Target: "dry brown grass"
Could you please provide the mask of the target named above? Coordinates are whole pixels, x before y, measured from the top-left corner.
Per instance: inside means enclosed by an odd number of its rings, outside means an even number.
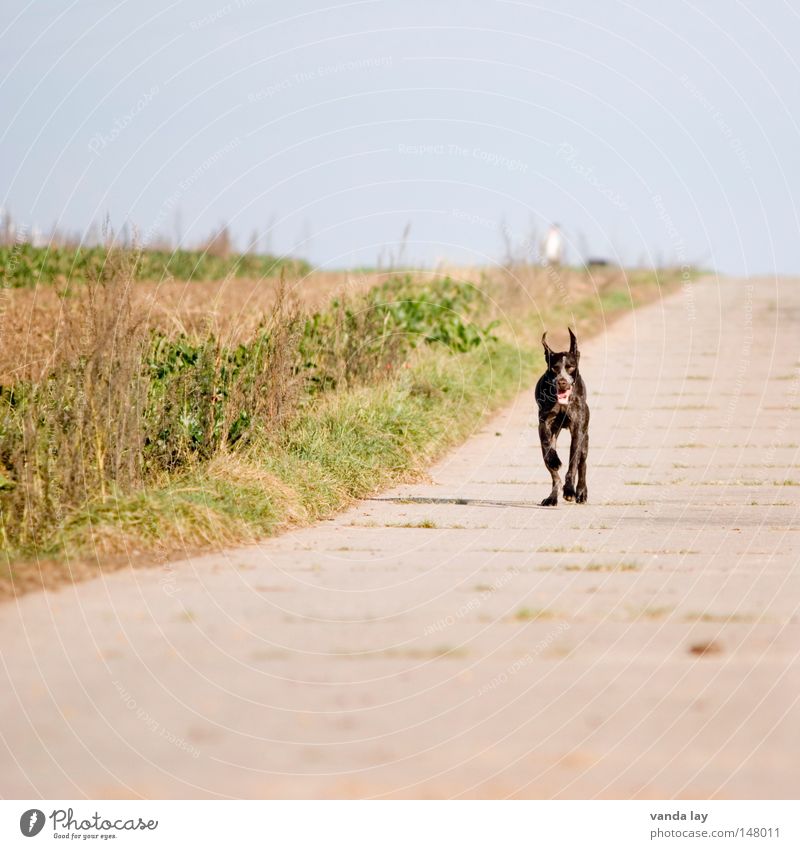
[[[185,333],[189,335],[208,332],[234,343],[249,338],[273,308],[280,285],[279,278],[255,279],[230,278],[217,281],[191,281],[135,282],[130,291],[131,307],[139,324],[170,334]],[[68,335],[73,332],[69,315],[82,312],[91,298],[89,287],[81,287],[72,295],[63,298],[52,286],[40,286],[35,288],[8,290],[4,293],[4,309],[0,314],[0,385],[9,385],[19,380],[38,379],[68,353]],[[291,294],[304,309],[319,309],[337,293],[364,291],[388,278],[389,274],[316,273],[294,281],[288,281]]]
[[[114,480],[121,486],[133,486],[140,481],[139,459],[142,438],[140,420],[144,395],[138,376],[147,333],[144,325],[131,308],[133,282],[125,260],[108,267],[112,286],[96,281],[89,285],[80,301],[62,304],[57,325],[52,330],[50,360],[59,364],[49,378],[33,389],[27,387],[4,398],[4,412],[0,434],[0,471],[17,484],[3,494],[3,535],[12,534],[24,542],[37,536],[39,529],[58,520],[63,493],[70,493],[70,500],[79,501],[95,490],[103,497],[108,496],[107,481]]]
[[[220,337],[207,333],[192,341],[158,334],[143,307],[130,256],[121,251],[110,254],[100,279],[87,282],[78,296],[55,301],[51,312],[42,312],[40,328],[30,327],[30,337],[44,345],[42,359],[24,369],[16,368],[0,394],[0,538],[5,549],[36,550],[83,505],[141,489],[144,483],[227,450],[233,441],[245,441],[256,426],[263,432],[281,427],[295,407],[301,386],[296,363],[303,323],[298,308],[282,278],[272,290],[269,310],[261,314],[247,346],[231,349]],[[10,368],[13,347],[10,340],[5,347]],[[34,373],[23,380],[18,376],[21,370]]]
[[[127,295],[137,324],[169,334],[210,333],[232,344],[249,339],[274,306],[280,282],[277,278],[257,279],[231,278],[218,281],[189,281],[135,282]],[[30,289],[7,290],[4,294],[4,310],[0,311],[0,385],[9,385],[21,380],[37,380],[71,352],[74,328],[71,316],[85,312],[92,297],[89,287],[82,287],[69,297],[63,297],[51,286],[42,286]],[[522,308],[526,313],[543,313],[560,301],[566,307],[590,294],[603,292],[619,284],[626,273],[619,269],[602,269],[597,272],[579,273],[569,269],[556,270],[523,265],[490,269],[447,267],[413,272],[414,279],[425,280],[449,276],[456,280],[478,282],[497,299],[497,311],[512,314]],[[361,293],[395,276],[395,271],[378,272],[316,272],[288,283],[291,295],[303,311],[320,309],[336,295]]]

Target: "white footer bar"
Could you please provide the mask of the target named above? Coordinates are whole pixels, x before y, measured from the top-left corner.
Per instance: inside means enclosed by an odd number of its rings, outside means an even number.
[[[56,801],[0,801],[0,847],[21,846],[80,844],[149,847],[247,847],[381,849],[451,849],[479,849],[541,847],[548,849],[594,847],[626,848],[699,846],[728,847],[800,847],[800,804],[794,801],[262,801]]]

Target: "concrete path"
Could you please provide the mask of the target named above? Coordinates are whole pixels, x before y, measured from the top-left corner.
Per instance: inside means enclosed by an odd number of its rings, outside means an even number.
[[[430,484],[401,487],[319,526],[286,535],[254,547],[186,561],[161,570],[129,570],[55,593],[31,595],[0,607],[0,794],[7,797],[755,797],[800,797],[796,734],[800,725],[799,507],[800,481],[800,280],[707,281],[627,318],[581,348],[592,411],[588,506],[534,507],[550,487],[536,438],[532,393],[525,394],[431,472]]]

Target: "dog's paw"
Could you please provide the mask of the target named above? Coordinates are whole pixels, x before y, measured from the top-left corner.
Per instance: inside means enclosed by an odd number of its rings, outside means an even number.
[[[579,488],[576,495],[576,503],[586,503],[588,498],[588,491],[585,487],[583,488]]]
[[[576,493],[572,483],[567,481],[563,488],[563,496],[564,500],[570,502],[574,500]]]
[[[551,470],[557,470],[561,468],[561,461],[555,449],[549,448],[544,455],[544,461],[547,468]]]
[[[558,500],[556,495],[551,495],[541,501],[541,506],[556,506]]]

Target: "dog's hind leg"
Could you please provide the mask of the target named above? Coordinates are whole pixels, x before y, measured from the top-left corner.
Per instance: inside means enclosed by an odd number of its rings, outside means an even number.
[[[552,483],[550,495],[541,502],[541,506],[557,506],[559,490],[561,486],[561,479],[559,473],[561,462],[556,450],[557,431],[553,432],[546,421],[539,421],[539,433],[542,452],[545,465],[551,475]]]

